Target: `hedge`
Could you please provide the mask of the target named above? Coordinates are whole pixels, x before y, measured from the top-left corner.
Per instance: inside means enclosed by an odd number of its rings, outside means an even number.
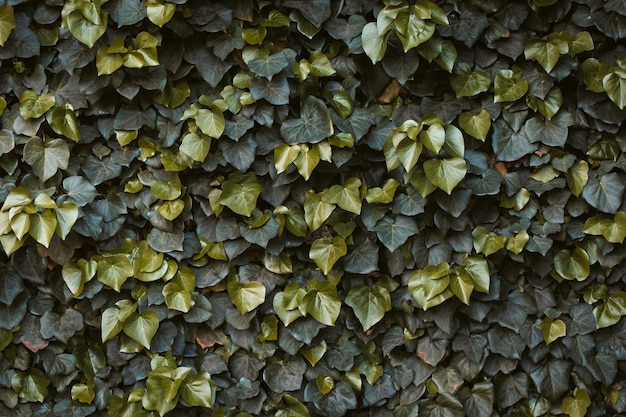
[[[626,245],[626,129],[626,3],[622,0],[281,0],[1,0],[0,5],[0,112],[0,414],[7,416],[215,417],[468,416],[608,416],[626,413]]]

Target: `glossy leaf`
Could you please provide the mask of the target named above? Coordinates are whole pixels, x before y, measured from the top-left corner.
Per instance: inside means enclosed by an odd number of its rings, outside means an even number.
[[[388,290],[380,284],[375,284],[371,287],[364,285],[353,287],[349,292],[345,299],[346,304],[353,308],[355,314],[361,323],[364,331],[366,331],[381,320],[386,312],[391,310],[391,298]]]
[[[344,239],[340,236],[335,236],[332,238],[322,238],[315,240],[312,244],[309,252],[309,256],[316,264],[320,268],[324,274],[328,274],[339,259],[347,254],[347,247]]]
[[[150,344],[158,329],[159,325],[159,319],[157,313],[152,310],[146,310],[141,313],[133,313],[124,321],[123,328],[123,332],[131,338],[139,343],[146,348],[150,350]]]
[[[259,282],[251,282],[243,284],[235,280],[232,280],[228,282],[227,290],[230,298],[233,303],[242,314],[248,313],[260,305],[265,301],[266,291],[265,286]]]

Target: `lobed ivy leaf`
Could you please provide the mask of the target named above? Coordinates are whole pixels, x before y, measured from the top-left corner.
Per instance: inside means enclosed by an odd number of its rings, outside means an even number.
[[[229,297],[233,303],[242,314],[245,314],[253,310],[265,301],[266,289],[262,283],[254,281],[243,284],[236,280],[229,281],[227,286]]]
[[[14,10],[12,6],[6,5],[0,7],[0,46],[4,47],[12,31],[16,26],[14,16]]]
[[[150,349],[150,344],[158,329],[159,325],[159,321],[158,314],[152,310],[145,310],[140,314],[136,312],[132,313],[124,322],[123,327],[123,333],[140,344],[147,349]]]
[[[388,290],[380,284],[376,283],[371,287],[364,285],[354,286],[348,293],[345,300],[346,304],[353,308],[355,314],[361,323],[365,332],[382,319],[387,311],[391,310],[391,297]]]
[[[304,99],[299,118],[295,119],[289,119],[282,123],[280,130],[281,135],[288,144],[307,143],[318,143],[332,135],[332,122],[329,116],[328,110],[323,101],[311,95]]]
[[[319,322],[329,326],[333,326],[339,315],[341,308],[341,300],[338,295],[336,286],[331,281],[318,281],[314,279],[308,285],[306,294],[302,297],[302,302],[306,312]]]

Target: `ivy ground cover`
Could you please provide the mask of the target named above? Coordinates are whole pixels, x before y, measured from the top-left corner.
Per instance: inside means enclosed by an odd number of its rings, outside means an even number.
[[[620,0],[359,0],[1,0],[0,13],[0,416],[239,417],[611,416],[626,413],[626,246],[626,129],[626,2]]]

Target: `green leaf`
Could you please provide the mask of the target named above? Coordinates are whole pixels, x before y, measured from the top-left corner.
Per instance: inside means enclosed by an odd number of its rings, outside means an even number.
[[[33,201],[31,197],[31,193],[27,188],[17,187],[12,189],[6,197],[2,207],[2,211],[6,211],[12,208],[16,207],[25,206],[29,204]]]
[[[288,166],[296,160],[301,151],[300,145],[293,145],[281,144],[274,149],[274,165],[278,174],[279,174],[287,170]]]
[[[323,199],[329,203],[338,205],[341,208],[349,212],[359,215],[361,211],[362,201],[360,190],[362,184],[359,179],[352,177],[347,179],[343,186],[341,185],[334,185],[323,192]]]
[[[420,138],[422,142],[425,147],[431,150],[437,155],[445,143],[446,137],[446,132],[442,125],[434,124],[426,130],[422,130],[420,133]]]
[[[467,162],[462,158],[433,159],[435,158],[424,161],[424,171],[428,179],[433,184],[447,193],[451,194],[452,190],[463,180],[467,171]]]
[[[255,281],[242,284],[236,280],[230,280],[227,285],[228,294],[232,302],[243,315],[253,310],[265,301],[266,289],[262,283]]]
[[[76,263],[68,263],[62,266],[62,276],[66,284],[74,296],[77,297],[83,292],[84,284],[93,278],[96,273],[97,263],[94,261],[87,261],[83,259],[79,259]]]
[[[574,196],[579,197],[581,194],[588,181],[589,166],[587,162],[583,160],[578,160],[569,169],[566,175],[567,185]]]
[[[71,396],[72,400],[80,402],[86,404],[91,404],[95,398],[95,394],[94,387],[93,383],[87,384],[81,383],[77,383],[72,386],[71,391]]]
[[[601,235],[609,242],[614,243],[622,243],[626,237],[626,212],[618,211],[614,216],[613,220],[605,219],[601,214],[588,219],[585,223],[583,230],[584,234]]]
[[[467,274],[462,271],[457,271],[456,274],[451,275],[449,284],[451,289],[455,296],[465,304],[469,305],[471,293],[472,293],[474,289],[474,285],[471,278]]]
[[[602,84],[604,89],[611,100],[622,110],[626,107],[626,74],[622,71],[618,72],[611,72],[604,76],[602,80]]]
[[[380,284],[375,284],[371,287],[364,285],[359,285],[351,288],[345,300],[346,304],[353,308],[355,314],[361,323],[365,332],[381,320],[386,312],[391,310],[391,297],[388,290]]]
[[[562,320],[558,319],[554,319],[547,317],[541,321],[540,326],[542,330],[543,334],[544,340],[548,345],[558,339],[566,335],[566,324]]]
[[[159,318],[156,312],[152,310],[144,310],[141,314],[133,313],[124,321],[123,328],[123,332],[132,339],[139,343],[147,349],[150,349],[150,344],[159,327]]]
[[[49,209],[45,209],[43,212],[30,215],[30,223],[29,234],[39,243],[48,248],[57,227],[57,219],[54,213]]]
[[[123,254],[116,254],[103,256],[101,260],[97,261],[97,279],[101,282],[118,291],[119,293],[124,282],[133,275],[133,267],[127,255]]]
[[[31,90],[24,90],[20,97],[19,112],[23,119],[27,120],[33,118],[38,118],[42,116],[55,105],[56,101],[54,95],[49,93],[39,95],[35,92]]]
[[[333,134],[333,128],[327,107],[322,100],[313,96],[307,96],[304,100],[300,113],[300,117],[296,119],[289,119],[282,123],[280,130],[281,135],[288,144],[309,143],[311,144],[320,142]]]
[[[51,112],[47,113],[46,117],[50,126],[56,133],[64,136],[76,142],[80,141],[80,126],[75,112],[63,106],[56,106]]]
[[[370,22],[365,25],[362,30],[361,39],[363,49],[374,65],[375,64],[382,60],[385,54],[387,48],[387,44],[389,36],[389,32],[380,35],[376,22]]]
[[[345,240],[340,236],[334,236],[332,239],[328,237],[319,238],[312,243],[309,253],[309,258],[312,259],[324,274],[328,274],[339,259],[347,254],[347,246]]]
[[[108,21],[108,13],[96,9],[89,18],[84,15],[84,10],[72,10],[67,16],[65,21],[72,35],[82,43],[91,48],[95,45],[96,41],[106,32]],[[91,6],[95,9],[96,5],[88,5]]]
[[[486,256],[493,254],[505,247],[507,240],[505,236],[495,234],[494,232],[489,232],[484,226],[479,226],[472,231],[474,249],[479,253],[482,253]]]
[[[617,323],[626,313],[626,291],[616,291],[608,297],[604,303],[594,308],[593,313],[596,323],[598,329],[609,327]]]
[[[209,110],[207,109],[199,109],[195,115],[195,119],[198,126],[202,132],[212,138],[219,138],[224,131],[225,125],[225,119],[223,113],[216,109]]]
[[[486,91],[488,90],[491,84],[491,80],[487,74],[481,71],[472,71],[471,67],[468,64],[460,63],[457,68],[454,75],[450,77],[450,84],[455,92],[457,98],[464,97],[471,97]]]
[[[314,170],[320,162],[320,154],[317,147],[314,146],[310,149],[302,149],[297,157],[294,162],[300,174],[305,180],[309,180]]]
[[[403,45],[404,53],[428,41],[434,34],[436,25],[430,21],[424,20],[407,10],[399,13],[395,20],[395,32]]]
[[[395,193],[400,184],[401,183],[393,178],[388,178],[382,188],[380,187],[375,187],[368,189],[367,193],[365,197],[366,201],[371,204],[374,203],[390,204],[394,199]]]
[[[314,279],[309,282],[307,287],[307,291],[302,300],[303,305],[307,313],[319,322],[329,326],[333,326],[339,315],[341,308],[341,300],[337,292],[336,286],[331,281],[318,281]]]
[[[198,406],[200,407],[211,408],[214,404],[216,392],[216,384],[212,381],[208,372],[206,371],[200,371],[199,373],[187,377],[180,387],[179,391],[181,399],[190,407]]]
[[[622,178],[618,173],[614,172],[606,174],[601,174],[595,173],[589,176],[587,182],[582,191],[582,196],[584,200],[592,206],[605,213],[616,213],[621,205],[626,186],[622,180]]]
[[[450,278],[452,271],[446,262],[442,262],[437,265],[430,265],[420,270],[413,271],[409,276],[408,288],[414,298],[423,309],[426,310],[431,307],[439,305],[447,299],[451,298],[454,294],[453,290],[449,288]]]
[[[0,9],[0,46],[4,46],[5,43],[8,39],[12,31],[16,26],[14,16],[14,10],[12,6],[2,6]]]
[[[185,201],[178,199],[171,201],[165,201],[164,203],[155,205],[155,209],[158,211],[161,216],[170,221],[174,221],[183,211],[185,207]]]
[[[54,212],[57,221],[56,232],[61,239],[65,239],[78,219],[79,212],[78,208],[75,204],[68,201],[65,201],[58,206]]]
[[[336,205],[323,200],[321,195],[312,190],[308,190],[305,196],[304,211],[304,215],[306,223],[309,227],[310,231],[314,232],[321,227],[335,209]]]
[[[555,40],[553,41],[541,39],[533,39],[527,43],[524,49],[524,55],[527,60],[536,59],[544,69],[549,74],[559,61],[560,55],[567,53],[569,49],[567,42]]]
[[[201,134],[188,132],[184,135],[179,148],[179,151],[193,160],[199,162],[204,162],[210,150],[211,144],[211,137],[204,134]]]
[[[119,53],[110,53],[109,50],[112,47],[103,46],[98,49],[96,56],[96,66],[99,76],[104,75],[108,75],[112,74],[124,65],[124,56]]]
[[[39,402],[43,403],[48,394],[48,390],[47,388],[50,384],[50,382],[43,372],[36,368],[32,368],[25,372],[14,373],[11,379],[11,385],[14,391],[22,398],[30,402]]]
[[[176,282],[169,282],[163,287],[162,293],[165,299],[166,304],[169,309],[174,310],[180,311],[186,313],[191,309],[192,305],[192,296],[191,292],[183,288]]]
[[[460,114],[458,119],[459,125],[465,132],[479,140],[484,141],[487,137],[487,135],[491,126],[491,118],[489,113],[483,108],[477,115],[470,112],[464,112]]]
[[[517,73],[512,70],[504,69],[497,72],[494,82],[494,103],[503,102],[513,102],[524,96],[528,90],[528,82],[521,78],[521,74]]]
[[[419,229],[415,219],[412,217],[398,215],[394,218],[390,216],[386,216],[377,223],[373,229],[376,233],[378,238],[383,245],[392,252],[396,250],[412,236],[418,233]]]
[[[564,279],[582,281],[588,277],[590,273],[590,263],[589,256],[585,250],[579,247],[577,247],[572,250],[566,249],[559,251],[554,258],[554,269],[558,275]]]
[[[145,4],[147,16],[152,23],[160,27],[162,27],[172,19],[176,10],[176,4],[165,1],[159,0],[148,0]]]
[[[473,282],[476,291],[485,293],[489,293],[490,283],[490,276],[489,267],[486,259],[474,257],[469,257],[464,260],[464,269]]]
[[[44,182],[54,176],[59,169],[67,169],[69,163],[70,153],[67,143],[61,139],[52,139],[45,142],[40,137],[31,137],[24,147],[24,159],[28,164],[32,166],[34,173]]]
[[[115,307],[110,307],[102,312],[101,323],[101,338],[103,343],[104,343],[111,339],[121,332],[123,328],[123,323],[120,319],[120,310]]]
[[[575,388],[573,397],[569,396],[563,399],[562,404],[562,408],[564,413],[571,417],[585,417],[586,414],[589,407],[592,403],[591,399],[587,391],[581,388]]]
[[[228,180],[222,185],[222,193],[219,202],[233,211],[238,214],[248,217],[252,214],[252,212],[256,207],[258,197],[263,190],[263,186],[257,183],[255,175],[252,172],[244,175],[240,174],[230,176]]]
[[[530,238],[529,233],[523,231],[516,234],[515,236],[507,237],[506,242],[506,249],[511,252],[515,254],[521,253],[525,246],[528,242]]]

